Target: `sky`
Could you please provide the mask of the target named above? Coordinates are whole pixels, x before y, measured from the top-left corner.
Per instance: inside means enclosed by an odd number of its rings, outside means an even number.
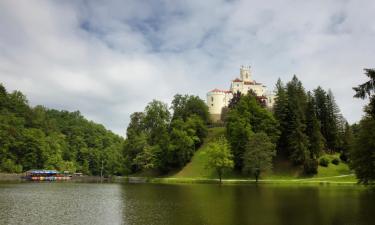
[[[165,0],[80,1],[2,0],[0,4],[0,83],[4,84],[8,91],[19,90],[27,96],[31,105],[42,105],[51,108],[73,111],[79,110],[86,118],[102,124],[117,134],[124,136],[131,112],[142,111],[149,101],[157,99],[169,104],[176,93],[197,95],[205,100],[207,92],[215,88],[228,89],[231,80],[238,76],[240,65],[251,65],[254,80],[268,86],[272,91],[279,77],[286,83],[295,73],[308,91],[320,85],[325,89],[331,89],[344,117],[351,123],[358,122],[363,114],[362,109],[366,101],[354,98],[352,87],[366,81],[363,68],[375,68],[375,1],[371,0],[269,0],[265,1],[215,0],[191,0],[187,1]]]

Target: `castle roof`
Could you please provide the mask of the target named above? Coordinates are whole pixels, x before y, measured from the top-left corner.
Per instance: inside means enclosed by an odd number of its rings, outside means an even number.
[[[259,83],[254,80],[255,81],[245,81],[244,84],[247,85],[262,85],[262,83]]]
[[[233,82],[241,82],[243,81],[238,78],[237,77],[234,81],[233,79]]]
[[[221,90],[216,88],[210,91],[211,92],[216,92],[227,93],[231,93],[231,91],[227,90]]]

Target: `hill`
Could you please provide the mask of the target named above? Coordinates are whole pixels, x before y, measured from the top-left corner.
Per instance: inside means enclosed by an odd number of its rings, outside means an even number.
[[[303,176],[303,168],[293,166],[290,162],[285,160],[275,159],[274,163],[274,167],[272,171],[265,174],[260,178],[263,180],[268,180],[281,181],[285,180],[318,181],[329,181],[356,182],[356,179],[346,163],[341,162],[337,165],[332,164],[331,161],[334,158],[338,158],[338,153],[333,155],[327,155],[321,156],[328,158],[330,162],[328,167],[319,166],[317,175],[313,176]],[[210,128],[208,135],[203,145],[197,150],[192,159],[187,165],[175,174],[170,176],[170,178],[181,179],[216,179],[217,177],[214,170],[206,168],[207,156],[205,153],[208,145],[221,135],[225,135],[225,128]],[[223,177],[230,180],[241,179],[254,179],[251,177],[247,177],[241,174],[233,172],[227,172]]]
[[[124,139],[106,129],[103,125],[88,120],[81,115],[79,111],[73,112],[62,110],[49,109],[43,106],[38,106],[34,107],[30,106],[26,97],[19,91],[8,93],[4,86],[0,83],[0,172],[17,173],[32,169],[55,169],[64,171],[67,170],[73,172],[77,171],[94,175],[100,174],[102,167],[104,174],[123,174],[123,158],[122,151]]]

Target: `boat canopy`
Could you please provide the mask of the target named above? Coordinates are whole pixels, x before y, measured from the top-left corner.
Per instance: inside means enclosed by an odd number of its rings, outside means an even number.
[[[59,172],[55,170],[30,170],[26,172],[29,174],[58,174]]]

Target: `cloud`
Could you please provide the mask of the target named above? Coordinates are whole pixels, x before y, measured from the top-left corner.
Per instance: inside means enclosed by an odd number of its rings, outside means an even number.
[[[54,108],[81,111],[83,115],[104,125],[120,135],[124,135],[130,114],[135,111],[141,111],[150,100],[157,99],[169,102],[175,93],[186,93],[198,95],[205,99],[206,92],[215,87],[228,89],[230,80],[235,77],[241,64],[251,64],[255,80],[267,84],[271,90],[279,76],[286,82],[296,73],[308,90],[320,85],[326,89],[331,88],[344,115],[351,122],[359,121],[362,114],[362,107],[366,102],[352,98],[353,92],[350,88],[364,81],[363,68],[374,67],[375,49],[375,24],[371,23],[375,6],[373,1],[338,0],[334,1],[228,1],[221,0],[193,1],[135,1],[13,1],[7,0],[0,3],[0,80],[11,90],[18,89],[27,94],[32,105],[41,104]]]

